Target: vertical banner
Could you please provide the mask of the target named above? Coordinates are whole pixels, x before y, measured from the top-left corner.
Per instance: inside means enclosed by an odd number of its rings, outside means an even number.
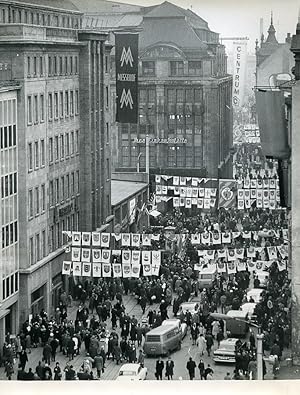
[[[233,108],[241,107],[243,103],[244,98],[245,82],[246,71],[247,49],[247,44],[246,40],[241,42],[233,42],[233,58],[234,62],[233,77],[232,101]]]
[[[115,47],[116,79],[117,110],[116,113],[116,121],[122,123],[132,123],[136,124],[138,120],[138,39],[139,37],[137,33],[115,33]]]
[[[237,189],[237,185],[236,180],[227,180],[225,179],[221,180],[220,178],[219,183],[219,200],[218,205],[220,209],[222,207],[227,209],[229,208],[236,207]]]

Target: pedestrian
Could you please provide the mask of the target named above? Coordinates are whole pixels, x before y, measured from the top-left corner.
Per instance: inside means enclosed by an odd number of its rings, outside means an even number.
[[[186,367],[189,373],[190,380],[193,380],[195,376],[196,363],[195,362],[192,358],[193,357],[190,357],[188,363],[187,361]]]
[[[10,380],[12,379],[12,375],[14,374],[14,370],[13,363],[9,361],[8,360],[5,364],[5,371],[7,379]]]
[[[173,379],[174,371],[174,362],[169,355],[167,362],[166,363],[166,374],[165,374],[168,380],[172,380]]]
[[[22,349],[19,355],[19,368],[23,369],[24,371],[27,361],[28,363],[28,357],[26,352],[25,349]]]
[[[99,379],[101,378],[101,374],[103,369],[103,357],[98,353],[94,358],[94,362],[97,373],[97,378]]]
[[[200,374],[200,378],[201,380],[205,380],[205,366],[203,360],[201,359],[198,365],[199,372]]]
[[[197,340],[196,344],[197,344],[200,355],[201,356],[205,355],[204,354],[204,352],[206,345],[206,340],[203,335],[204,334],[200,334],[200,335]]]
[[[61,381],[62,376],[61,369],[59,363],[60,362],[56,362],[56,364],[53,371],[54,371],[54,380],[57,381]]]
[[[137,363],[139,363],[141,367],[144,367],[144,363],[145,355],[141,349],[139,351]]]
[[[208,374],[212,375],[213,373],[213,371],[211,367],[210,368],[210,364],[209,363],[206,369],[205,368],[204,376],[205,380],[207,380],[207,376]]]
[[[50,343],[46,343],[43,349],[43,361],[45,361],[45,363],[50,364],[51,358],[51,354],[52,350],[50,345],[48,344]]]
[[[44,371],[41,361],[39,361],[35,371],[40,380],[44,379],[43,378],[43,369]]]
[[[210,356],[212,345],[213,347],[214,341],[213,337],[210,332],[208,332],[205,338],[206,342],[206,347],[208,355],[209,356]]]
[[[50,340],[51,354],[51,360],[54,362],[56,358],[56,351],[59,344],[59,341],[53,337],[51,341]]]
[[[43,371],[43,380],[52,380],[52,371],[49,365],[47,364],[49,363],[45,363],[45,365]]]
[[[156,367],[155,376],[157,380],[162,380],[164,366],[164,362],[162,360],[160,356],[159,358],[156,362]]]
[[[193,323],[191,327],[191,331],[192,345],[195,345],[199,334],[199,330],[197,325],[195,324],[197,323]]]
[[[33,371],[32,373],[32,368],[29,368],[28,372],[26,373],[25,380],[30,381],[34,380],[35,378]]]
[[[231,380],[230,372],[227,372],[224,378],[224,380]]]

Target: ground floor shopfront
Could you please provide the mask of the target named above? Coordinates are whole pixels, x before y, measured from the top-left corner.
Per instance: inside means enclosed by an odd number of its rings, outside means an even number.
[[[20,271],[20,291],[19,306],[20,324],[29,319],[30,315],[40,313],[43,308],[49,315],[53,314],[55,309],[58,305],[60,296],[63,290],[66,288],[63,277],[61,273],[62,269],[62,265],[65,255],[64,250],[60,250],[46,258],[49,258],[43,262],[28,269]]]
[[[14,336],[18,333],[19,329],[18,298],[18,294],[15,294],[10,298],[2,303],[0,310],[0,349],[1,351],[5,340],[5,338],[8,333]]]

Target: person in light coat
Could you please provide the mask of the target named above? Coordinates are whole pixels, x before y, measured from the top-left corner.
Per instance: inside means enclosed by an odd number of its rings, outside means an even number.
[[[200,334],[197,340],[196,344],[198,348],[200,355],[201,356],[205,355],[204,354],[204,351],[206,347],[206,341],[203,335],[204,334]]]
[[[213,321],[212,326],[212,337],[213,335],[214,339],[217,339],[217,334],[219,333],[220,329],[220,325],[218,321]]]

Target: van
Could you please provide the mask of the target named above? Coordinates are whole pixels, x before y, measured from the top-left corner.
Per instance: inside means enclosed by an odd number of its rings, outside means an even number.
[[[201,290],[204,288],[211,288],[213,283],[213,281],[215,278],[216,268],[214,267],[209,267],[202,269],[199,273],[198,281],[199,285],[199,289]]]
[[[178,327],[174,324],[168,325],[165,324],[153,329],[146,333],[143,349],[146,355],[167,355],[171,351],[177,350],[181,349],[181,344],[182,334]]]
[[[240,336],[241,337],[245,336],[248,332],[249,327],[248,320],[248,313],[244,311],[240,310],[231,310],[227,312],[227,316],[231,318],[226,320],[226,331],[230,332],[230,337]]]

